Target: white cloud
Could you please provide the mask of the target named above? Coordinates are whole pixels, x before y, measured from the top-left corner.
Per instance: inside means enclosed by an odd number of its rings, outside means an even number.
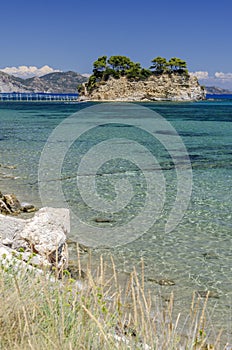
[[[194,72],[191,72],[190,75],[196,76],[199,80],[200,84],[202,84],[208,86],[214,86],[226,89],[232,90],[232,73],[215,72],[214,74],[210,74],[206,71],[198,71]]]
[[[226,73],[220,72],[216,72],[215,75],[216,78],[219,79],[227,81],[227,80],[232,81],[232,73]]]
[[[206,71],[197,71],[195,72],[190,72],[190,75],[195,76],[199,79],[204,80],[204,79],[208,79],[209,77],[209,73]]]
[[[10,67],[6,67],[0,70],[8,74],[13,75],[17,77],[24,78],[28,78],[36,76],[39,77],[44,75],[47,74],[55,72],[60,72],[60,70],[54,69],[53,68],[48,66],[49,65],[42,66],[44,67],[39,68],[35,66],[28,66]]]
[[[88,73],[83,73],[82,76],[83,76],[88,78],[92,75]]]

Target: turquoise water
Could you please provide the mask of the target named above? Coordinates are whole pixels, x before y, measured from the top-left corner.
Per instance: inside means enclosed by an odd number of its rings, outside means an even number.
[[[83,220],[94,226],[106,227],[110,223],[100,224],[94,223],[94,218],[101,216],[98,211],[90,208],[81,197],[77,189],[76,176],[77,167],[83,155],[95,145],[109,137],[120,137],[136,139],[155,155],[164,176],[166,187],[165,204],[156,223],[139,238],[123,246],[96,249],[96,253],[111,254],[115,257],[119,271],[131,271],[131,265],[139,266],[140,257],[144,259],[146,268],[146,278],[160,280],[164,278],[175,280],[176,285],[171,287],[160,286],[151,282],[147,283],[156,293],[165,294],[174,291],[176,298],[176,308],[180,310],[189,307],[193,291],[212,290],[219,296],[209,300],[209,313],[215,328],[225,327],[227,340],[231,340],[232,318],[232,182],[232,101],[224,101],[208,101],[192,103],[147,103],[142,105],[160,114],[173,126],[181,137],[190,157],[193,174],[192,194],[188,208],[179,225],[171,233],[164,233],[164,225],[175,200],[177,183],[176,169],[170,156],[163,147],[147,134],[132,128],[124,126],[117,121],[115,125],[100,127],[94,134],[86,133],[70,146],[63,163],[62,176],[58,176],[55,180],[61,182],[67,203]],[[16,192],[20,199],[41,206],[38,190],[38,165],[42,150],[54,128],[72,114],[94,104],[34,103],[1,103],[0,108],[0,148],[1,152],[0,183],[0,191]],[[134,192],[131,205],[113,215],[108,215],[112,221],[112,227],[123,225],[139,213],[144,203],[146,190],[146,180],[139,168],[130,162],[119,159],[100,166],[96,181],[97,187],[104,197],[112,200],[115,196],[114,188],[111,184],[112,180],[121,180],[128,175]],[[78,228],[72,228],[72,239],[78,239]],[[82,123],[88,125],[88,114]],[[14,165],[16,169],[10,169],[8,165]],[[148,165],[147,172],[152,172]],[[114,116],[109,116],[112,122]]]

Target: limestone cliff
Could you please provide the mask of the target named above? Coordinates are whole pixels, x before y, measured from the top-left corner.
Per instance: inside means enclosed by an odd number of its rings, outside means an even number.
[[[87,83],[83,84],[83,88],[80,94],[80,100],[109,101],[189,101],[205,99],[205,92],[204,88],[200,86],[196,77],[183,74],[171,74],[166,73],[159,75],[152,75],[145,80],[133,81],[128,80],[125,76],[118,79],[111,78],[105,82],[103,80],[90,90],[89,91]]]

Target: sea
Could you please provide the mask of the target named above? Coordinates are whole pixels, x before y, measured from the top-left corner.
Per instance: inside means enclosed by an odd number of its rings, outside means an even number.
[[[176,311],[182,313],[190,308],[192,297],[195,292],[211,292],[206,316],[209,320],[212,336],[222,327],[225,341],[232,342],[232,96],[219,96],[209,95],[207,100],[196,102],[167,102],[116,104],[86,102],[82,103],[72,102],[0,102],[0,190],[5,193],[14,192],[21,201],[32,203],[38,207],[49,205],[68,207],[73,213],[70,238],[93,246],[95,256],[104,255],[106,259],[113,255],[118,271],[127,274],[135,267],[140,271],[141,258],[144,262],[146,283],[153,293],[161,296],[164,304],[168,294],[174,293]],[[167,224],[174,211],[172,224],[167,230]],[[162,285],[156,282],[162,280],[175,282]]]

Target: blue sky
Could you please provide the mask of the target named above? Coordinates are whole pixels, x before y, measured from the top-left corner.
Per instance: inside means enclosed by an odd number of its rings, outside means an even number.
[[[169,58],[175,56],[185,59],[188,63],[189,70],[193,72],[200,71],[199,76],[212,81],[212,86],[215,80],[218,85],[232,87],[232,47],[231,43],[232,31],[232,0],[221,0],[220,2],[209,0],[182,1],[132,0],[124,1],[120,0],[113,2],[103,0],[95,1],[76,0],[56,1],[51,0],[33,1],[24,0],[23,2],[13,0],[9,2],[1,2],[0,15],[0,25],[1,45],[0,68],[25,65],[40,67],[46,65],[65,71],[74,70],[82,73],[91,72],[92,62],[99,56],[105,54],[109,56],[120,54],[129,56],[132,60],[141,62],[142,66],[149,67],[151,59],[159,55]]]

